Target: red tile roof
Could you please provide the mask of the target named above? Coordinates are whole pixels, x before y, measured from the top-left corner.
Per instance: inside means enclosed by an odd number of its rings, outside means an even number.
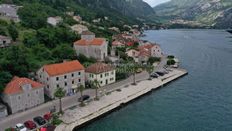
[[[89,73],[92,73],[97,74],[110,71],[114,70],[114,67],[110,65],[103,63],[99,62],[97,63],[96,63],[88,67],[87,67],[85,71]]]
[[[16,94],[22,92],[23,92],[23,90],[21,86],[25,85],[26,84],[31,84],[32,88],[43,88],[43,84],[33,81],[27,78],[24,78],[14,77],[7,85],[4,90],[3,93],[6,94],[10,95],[11,94]]]
[[[69,73],[81,70],[84,70],[84,67],[79,61],[75,60],[73,61],[65,62],[56,64],[46,65],[43,67],[46,72],[47,72],[49,76],[55,76]]]
[[[90,45],[100,46],[101,45],[105,43],[103,42],[107,41],[103,38],[95,38],[92,40],[86,40],[82,39],[75,42],[74,45],[79,45],[83,46]]]

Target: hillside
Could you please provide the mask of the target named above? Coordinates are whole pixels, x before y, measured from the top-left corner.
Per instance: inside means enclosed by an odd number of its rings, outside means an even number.
[[[231,27],[232,17],[230,11],[231,13],[232,5],[232,1],[230,0],[173,0],[171,1],[154,7],[155,12],[156,11],[157,15],[168,21],[171,20],[172,23],[187,23],[199,25],[212,26],[218,28],[227,28]]]

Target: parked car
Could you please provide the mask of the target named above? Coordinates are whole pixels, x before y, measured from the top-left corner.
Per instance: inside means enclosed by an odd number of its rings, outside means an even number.
[[[79,102],[88,100],[90,97],[89,95],[84,95],[78,99]]]
[[[24,123],[25,127],[31,130],[35,129],[36,127],[36,125],[33,121],[29,120]]]
[[[155,72],[160,76],[164,76],[165,74],[161,72]]]
[[[42,117],[40,116],[38,116],[32,119],[40,126],[45,125],[46,124],[46,120]]]
[[[153,72],[150,76],[153,78],[158,78],[160,76],[158,74],[154,73]]]
[[[46,113],[43,117],[44,119],[48,121],[52,118],[52,114],[49,112],[50,113]]]
[[[22,124],[21,123],[17,123],[19,124],[16,124],[16,130],[19,131],[27,131],[26,127]]]

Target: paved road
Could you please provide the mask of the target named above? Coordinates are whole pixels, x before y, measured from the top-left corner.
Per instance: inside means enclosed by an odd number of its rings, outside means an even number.
[[[0,131],[2,131],[7,128],[12,127],[13,127],[18,123],[23,123],[28,120],[32,120],[35,116],[42,116],[48,112],[55,106],[56,106],[56,110],[58,111],[59,103],[58,99],[53,101],[49,102],[41,105],[37,107],[27,110],[27,111],[11,115],[4,119],[0,121]],[[71,107],[79,104],[76,100],[80,97],[80,93],[79,93],[73,96],[66,97],[62,99],[63,109],[67,109]],[[129,77],[129,78],[113,84],[104,87],[103,86],[101,90],[107,91],[114,90],[120,87],[120,86],[127,85],[133,82],[133,76]],[[148,73],[144,72],[141,73],[136,75],[136,81],[140,81],[148,78]],[[92,97],[96,96],[95,95],[95,90],[89,89],[84,91],[84,94],[90,95]]]

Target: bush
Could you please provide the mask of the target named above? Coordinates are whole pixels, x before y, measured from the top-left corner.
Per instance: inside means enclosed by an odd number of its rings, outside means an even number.
[[[166,58],[170,59],[174,59],[176,57],[172,55],[170,55]]]
[[[55,115],[54,113],[53,118],[51,123],[54,125],[60,125],[63,121],[59,119],[58,115],[56,113]]]
[[[167,61],[167,65],[174,65],[176,63],[175,60],[172,59]]]
[[[156,62],[160,62],[161,58],[155,57],[151,57],[148,59],[148,63],[151,64],[152,64]]]

